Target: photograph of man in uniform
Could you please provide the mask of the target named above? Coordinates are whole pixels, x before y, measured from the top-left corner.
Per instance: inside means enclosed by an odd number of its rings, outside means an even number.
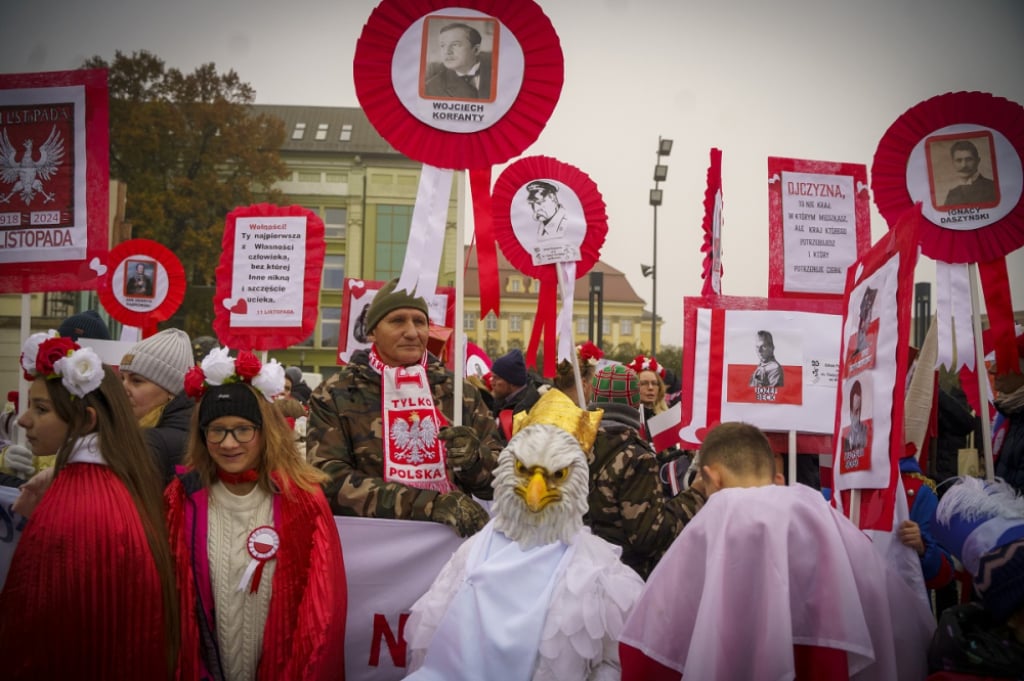
[[[125,281],[125,295],[135,297],[153,297],[154,292],[153,287],[153,276],[154,264],[140,261],[127,261],[125,265],[126,274]]]
[[[565,232],[567,217],[565,210],[558,198],[556,185],[543,181],[534,181],[527,185],[527,200],[530,205],[534,219],[538,223],[537,240],[545,240],[563,236]]]
[[[452,22],[446,18],[437,36],[440,61],[432,61],[425,66],[423,88],[424,96],[465,100],[481,100],[492,101],[492,53],[482,50],[483,37],[480,30],[467,21]],[[434,25],[443,22],[436,19],[429,19],[428,28],[433,29]],[[471,22],[478,24],[494,23],[487,21]]]
[[[784,386],[784,372],[782,366],[776,359],[774,354],[775,348],[772,334],[765,330],[759,330],[756,336],[755,349],[759,359],[759,363],[750,378],[749,385],[756,388],[777,388]]]

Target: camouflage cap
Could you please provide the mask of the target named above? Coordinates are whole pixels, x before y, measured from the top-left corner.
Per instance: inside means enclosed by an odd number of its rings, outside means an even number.
[[[367,333],[372,332],[376,325],[388,314],[396,309],[409,308],[419,310],[429,317],[429,310],[425,299],[414,292],[410,293],[404,290],[396,290],[398,279],[394,278],[377,291],[368,309],[365,329]]]

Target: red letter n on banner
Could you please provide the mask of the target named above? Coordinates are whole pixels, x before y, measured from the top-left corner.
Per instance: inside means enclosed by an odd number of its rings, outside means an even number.
[[[406,667],[406,642],[404,638],[404,627],[409,616],[408,612],[400,614],[399,618],[397,639],[393,633],[385,615],[378,613],[374,613],[372,639],[369,663],[370,667],[378,667],[380,662],[381,640],[385,641],[394,666],[402,668]]]

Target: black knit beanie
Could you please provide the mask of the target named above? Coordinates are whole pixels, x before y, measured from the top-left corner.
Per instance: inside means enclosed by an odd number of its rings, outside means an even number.
[[[209,387],[199,405],[199,426],[204,429],[214,420],[223,416],[234,416],[243,418],[248,420],[257,426],[262,426],[262,418],[258,402],[259,398],[251,387],[244,383],[237,382],[224,385]]]
[[[107,325],[95,310],[86,310],[66,318],[57,329],[59,335],[76,341],[81,338],[104,340],[111,340]]]
[[[376,325],[389,313],[397,309],[408,308],[419,310],[429,317],[428,307],[424,298],[409,293],[403,290],[395,291],[398,281],[397,277],[377,291],[369,307],[366,320],[366,333],[372,332]]]

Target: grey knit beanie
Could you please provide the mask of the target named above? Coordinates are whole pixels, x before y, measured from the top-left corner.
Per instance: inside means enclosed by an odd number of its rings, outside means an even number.
[[[183,391],[185,374],[194,364],[191,342],[187,333],[179,329],[170,328],[159,332],[133,345],[121,361],[119,367],[121,371],[136,373],[175,395]]]

